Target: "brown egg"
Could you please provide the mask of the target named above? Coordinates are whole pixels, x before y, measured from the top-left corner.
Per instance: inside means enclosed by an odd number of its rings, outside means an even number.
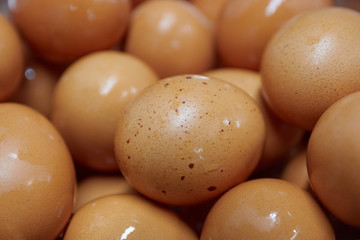
[[[292,183],[305,190],[309,189],[309,179],[307,170],[306,155],[306,151],[307,150],[303,149],[297,153],[289,159],[284,168],[281,175],[281,179],[285,180]]]
[[[313,190],[328,210],[341,220],[350,225],[360,228],[360,178],[359,174],[360,164],[360,150],[358,146],[360,139],[359,129],[360,115],[360,92],[356,92],[341,99],[326,110],[317,123],[312,132],[309,142],[307,152],[307,164],[311,186]]]
[[[286,123],[278,117],[268,108],[261,95],[261,77],[259,73],[243,69],[229,68],[221,68],[217,69],[214,69],[204,73],[205,75],[215,77],[231,83],[240,88],[252,96],[262,110],[265,121],[267,133],[266,136],[264,150],[258,166],[257,165],[257,170],[263,170],[281,161],[292,148],[299,144],[304,134],[304,131]]]
[[[15,101],[24,104],[33,108],[41,113],[46,117],[50,117],[52,101],[53,96],[53,92],[56,82],[58,76],[54,72],[50,70],[45,66],[39,63],[35,62],[30,63],[26,65],[24,73],[24,78],[19,88],[12,97],[11,101]]]
[[[288,122],[308,130],[312,129],[320,116],[329,106],[342,97],[350,93],[360,90],[360,54],[357,54],[360,50],[360,14],[353,10],[337,7],[333,7],[320,10],[315,10],[298,16],[291,20],[280,30],[276,34],[267,46],[263,58],[261,71],[265,98],[275,113]]]
[[[49,239],[55,239],[65,226],[72,213],[75,188],[75,174],[73,162],[64,141],[54,127],[44,116],[30,108],[23,105],[11,103],[1,103],[0,108],[0,200],[2,222],[0,226],[0,239],[26,239],[30,240]]]
[[[211,68],[214,61],[214,39],[212,26],[210,22],[203,13],[191,4],[185,1],[172,1],[154,0],[145,2],[136,8],[131,15],[127,40],[125,46],[126,51],[138,57],[146,62],[158,73],[161,78],[181,74],[200,73]]]
[[[0,101],[7,100],[16,90],[19,86],[22,78],[23,69],[24,65],[24,55],[23,50],[22,43],[18,34],[15,28],[9,20],[5,16],[0,13]]]
[[[180,75],[171,78],[167,78],[148,88],[132,102],[128,106],[123,116],[119,121],[115,134],[115,155],[121,170],[125,177],[134,188],[145,195],[157,201],[173,205],[191,205],[201,203],[214,198],[238,183],[243,181],[252,173],[258,162],[261,155],[265,138],[265,125],[261,111],[253,99],[239,88],[218,79],[196,75]]]
[[[131,5],[129,0],[111,0],[113,1],[100,0],[66,1],[60,0],[9,0],[9,8],[13,18],[18,27],[32,48],[45,59],[56,62],[70,62],[84,55],[94,51],[108,49],[117,44],[124,36],[130,14]]]
[[[156,82],[158,78],[152,69],[142,61],[135,57],[125,53],[114,51],[104,51],[91,54],[84,57],[75,62],[64,72],[55,89],[53,110],[51,118],[53,122],[64,138],[68,146],[76,161],[92,169],[100,171],[117,171],[118,167],[114,158],[113,149],[113,140],[114,132],[118,118],[122,115],[123,110],[130,100],[135,96],[144,88]]]
[[[215,26],[218,24],[219,18],[225,4],[228,0],[193,0],[192,3],[195,6],[207,16],[208,18],[213,24]]]
[[[109,195],[118,194],[131,194],[136,192],[126,181],[122,176],[103,175],[94,175],[96,176],[91,176],[79,182],[77,186],[77,191],[75,204],[74,211],[76,211],[89,202],[98,198]]]
[[[221,14],[217,33],[218,37],[218,49],[221,60],[225,66],[246,68],[254,70],[259,69],[262,55],[265,47],[272,36],[284,23],[292,17],[302,12],[323,7],[332,5],[332,0],[243,0],[229,0],[225,5]]]
[[[172,212],[168,209],[164,208],[159,205],[137,195],[115,195],[99,198],[89,203],[75,213],[65,234],[64,240],[69,240],[74,239],[78,240],[107,239],[118,239],[123,240],[127,239],[138,240],[148,239],[167,240],[194,240],[198,239],[193,231]]]
[[[329,221],[316,201],[305,191],[298,187],[283,180],[262,178],[262,179],[252,180],[238,185],[223,195],[215,204],[208,215],[205,221],[200,240],[228,240],[243,239],[262,240],[266,239],[270,240],[287,239],[328,240],[335,239],[334,233]]]

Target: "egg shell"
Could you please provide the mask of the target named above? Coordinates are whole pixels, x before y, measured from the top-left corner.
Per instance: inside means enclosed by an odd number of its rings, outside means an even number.
[[[193,0],[190,2],[206,15],[209,20],[211,21],[215,28],[217,26],[219,19],[221,13],[225,4],[228,0]]]
[[[162,78],[180,74],[189,74],[200,73],[211,68],[214,62],[215,57],[213,29],[210,22],[203,13],[190,3],[185,1],[176,1],[154,0],[144,2],[133,11],[131,15],[125,47],[125,51],[138,57],[148,63],[158,74]]]
[[[257,171],[263,171],[283,160],[288,153],[296,146],[300,143],[304,135],[304,131],[283,121],[275,114],[269,108],[263,98],[261,92],[262,87],[261,76],[258,72],[237,68],[220,68],[216,69],[213,69],[204,73],[204,75],[215,77],[231,83],[240,88],[252,96],[260,108],[262,110],[266,126],[266,136],[264,150],[259,163],[257,167]]]
[[[333,5],[333,0],[273,0],[230,0],[225,3],[220,15],[217,32],[217,45],[220,58],[224,66],[245,68],[253,70],[258,70],[260,66],[262,55],[265,47],[273,35],[287,20],[298,14],[312,9],[316,9]]]
[[[89,202],[98,198],[109,195],[120,194],[136,194],[136,192],[126,181],[122,176],[116,175],[95,175],[86,178],[78,182],[77,188],[76,199],[74,209],[76,211]]]
[[[230,84],[218,79],[197,75],[180,75],[164,79],[146,89],[130,103],[118,123],[115,134],[115,155],[123,175],[136,190],[157,201],[172,205],[192,205],[201,203],[214,198],[236,184],[245,180],[254,170],[261,156],[265,138],[265,125],[261,111],[253,99],[242,90]]]
[[[130,0],[94,0],[72,1],[54,0],[50,1],[44,0],[13,0],[8,2],[12,18],[31,47],[41,56],[47,60],[58,63],[70,62],[82,56],[95,51],[108,49],[114,46],[124,37],[131,9]]]
[[[19,86],[21,81],[24,65],[24,54],[23,50],[22,43],[15,27],[1,12],[0,14],[0,78],[0,101],[4,101],[8,99],[15,92]]]
[[[323,112],[332,104],[344,96],[356,91],[360,90],[360,47],[360,30],[359,26],[360,20],[360,15],[357,11],[339,7],[332,7],[319,10],[315,10],[299,15],[288,22],[277,32],[267,46],[263,57],[261,71],[264,95],[267,102],[276,114],[286,121],[310,131]]]
[[[23,105],[11,103],[1,103],[0,108],[0,199],[1,212],[0,239],[4,240],[23,239],[33,240],[46,239],[55,239],[66,225],[72,213],[76,183],[74,167],[70,154],[63,140],[52,124],[42,115],[34,110]]]
[[[264,178],[249,181],[240,184],[233,188],[222,196],[215,204],[206,218],[200,240],[208,239],[217,240],[228,239],[226,240],[245,239],[259,240],[267,239],[271,240],[286,239],[330,240],[335,238],[333,230],[329,221],[319,205],[307,192],[296,186],[283,180],[277,179]]]
[[[307,169],[306,156],[306,149],[302,149],[298,152],[287,161],[285,165],[281,175],[281,179],[285,180],[292,183],[305,190],[309,189],[310,187],[309,182],[309,178]]]
[[[75,213],[70,223],[65,235],[64,240],[70,240],[74,239],[78,240],[107,239],[124,239],[141,240],[146,239],[169,240],[178,240],[183,239],[194,240],[198,239],[194,232],[170,210],[137,195],[115,195],[99,198],[89,203]]]
[[[113,149],[113,144],[114,132],[118,119],[123,113],[124,108],[132,98],[138,94],[141,90],[157,81],[158,77],[152,69],[142,61],[135,57],[125,53],[116,51],[102,51],[90,54],[76,61],[64,72],[55,88],[51,120],[57,128],[64,138],[75,160],[81,164],[97,171],[118,171],[118,167],[114,158]]]
[[[359,125],[360,119],[360,92],[356,92],[341,99],[326,110],[317,123],[312,132],[309,140],[307,152],[307,165],[311,186],[313,190],[320,200],[331,213],[341,220],[350,225],[360,228],[360,178],[359,174],[360,164],[360,150],[358,146],[360,139],[360,129]]]

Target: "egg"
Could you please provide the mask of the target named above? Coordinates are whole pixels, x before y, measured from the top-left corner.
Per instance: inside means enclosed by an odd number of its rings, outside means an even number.
[[[276,114],[286,121],[307,130],[311,130],[323,112],[332,104],[344,96],[356,91],[360,90],[360,57],[358,53],[360,49],[360,30],[359,26],[360,20],[360,14],[354,10],[338,7],[331,7],[319,10],[315,10],[299,15],[291,20],[278,31],[266,47],[262,62],[261,72],[263,87],[263,93],[267,102]]]
[[[24,54],[23,50],[22,43],[16,29],[13,25],[7,18],[7,17],[0,13],[0,101],[8,100],[11,95],[16,91],[20,84],[22,77],[23,70],[24,64]]]
[[[261,155],[265,138],[265,125],[262,113],[254,100],[242,90],[228,83],[214,78],[197,75],[180,75],[166,78],[147,88],[128,105],[115,130],[115,157],[124,176],[133,187],[141,193],[154,200],[171,205],[193,205],[205,202],[218,196],[236,184],[246,180],[256,167]]]
[[[200,240],[223,240],[248,239],[257,240],[270,239],[268,240],[289,239],[325,240],[336,239],[331,225],[325,214],[315,200],[307,192],[296,186],[283,180],[277,179],[264,178],[249,181],[240,184],[224,194],[215,204],[210,211],[205,221]]]
[[[220,15],[222,11],[225,4],[228,0],[192,0],[192,4],[195,6],[207,16],[209,20],[213,23],[214,27],[216,27],[218,23]]]
[[[312,189],[327,209],[338,218],[348,224],[360,228],[360,178],[358,171],[360,168],[360,150],[358,146],[360,139],[359,129],[360,113],[360,92],[356,92],[345,97],[336,102],[323,113],[313,130],[310,137],[307,150],[307,166]]]
[[[198,239],[190,227],[181,220],[174,213],[167,209],[138,195],[113,195],[100,198],[92,201],[76,212],[72,219],[64,236],[64,240],[69,240],[74,239],[78,240],[107,239],[126,239],[141,240],[146,239],[169,240],[179,240],[181,239],[194,240]]]
[[[285,180],[294,184],[305,190],[306,190],[310,189],[308,173],[307,169],[306,156],[306,149],[301,149],[288,160],[284,166],[284,168],[282,171],[281,175],[281,179]]]
[[[35,52],[47,60],[58,63],[70,62],[82,56],[95,51],[108,49],[114,46],[124,37],[131,9],[130,0],[94,0],[72,1],[54,0],[50,1],[44,0],[8,0],[11,16],[24,37]]]
[[[26,239],[30,240],[49,239],[55,239],[66,225],[72,213],[75,190],[75,170],[70,154],[63,140],[52,124],[40,113],[26,106],[13,103],[1,103],[0,108],[0,200],[2,222],[0,226],[0,239]]]
[[[23,75],[24,77],[21,84],[17,90],[12,96],[10,100],[24,104],[33,108],[41,113],[46,117],[50,117],[53,93],[58,77],[56,73],[39,62],[32,61],[29,63],[27,63]]]
[[[122,176],[116,175],[93,175],[82,180],[78,183],[77,188],[76,199],[74,209],[76,211],[89,202],[98,198],[109,195],[120,194],[136,194],[136,192],[126,181]]]
[[[143,60],[151,66],[157,73],[162,78],[180,74],[189,74],[200,73],[211,68],[214,62],[215,57],[213,29],[211,24],[204,14],[190,3],[185,1],[174,1],[154,0],[152,1],[147,1],[138,6],[131,14],[127,38],[125,44],[125,51]]]
[[[84,166],[99,171],[119,171],[113,152],[113,141],[116,124],[119,117],[123,114],[123,110],[130,100],[146,87],[153,84],[159,79],[155,73],[147,64],[135,57],[125,53],[117,51],[100,51],[83,57],[72,64],[62,75],[54,90],[53,104],[51,116],[52,121],[64,138],[75,160]]]
[[[259,70],[262,56],[265,47],[275,32],[288,20],[299,13],[311,10],[333,5],[332,0],[251,0],[228,0],[220,14],[217,35],[217,45],[220,58],[224,66],[245,68],[253,70]]]
[[[257,168],[258,171],[263,171],[283,160],[290,151],[301,142],[301,141],[305,132],[301,129],[293,126],[283,121],[269,109],[262,97],[261,92],[262,86],[260,73],[248,70],[236,68],[218,68],[205,72],[204,75],[215,77],[231,83],[240,88],[252,96],[262,111],[265,120],[266,128],[266,136],[264,150]]]

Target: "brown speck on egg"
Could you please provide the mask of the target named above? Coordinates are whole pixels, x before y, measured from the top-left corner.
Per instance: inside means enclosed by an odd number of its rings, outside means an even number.
[[[164,86],[164,87],[168,87],[169,85],[169,83],[165,83]]]
[[[181,180],[183,181],[185,177],[186,176],[181,176]]]
[[[213,191],[217,189],[217,187],[215,186],[211,186],[206,189],[209,191]]]
[[[194,164],[192,163],[190,163],[189,166],[190,169],[194,168]]]

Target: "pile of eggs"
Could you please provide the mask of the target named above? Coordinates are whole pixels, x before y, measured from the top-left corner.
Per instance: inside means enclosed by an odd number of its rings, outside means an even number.
[[[354,240],[360,237],[360,39],[360,6],[357,1],[305,0],[94,0],[67,1],[58,0],[9,0],[0,2],[0,240],[101,239],[199,239],[203,240],[238,239],[329,239]]]

